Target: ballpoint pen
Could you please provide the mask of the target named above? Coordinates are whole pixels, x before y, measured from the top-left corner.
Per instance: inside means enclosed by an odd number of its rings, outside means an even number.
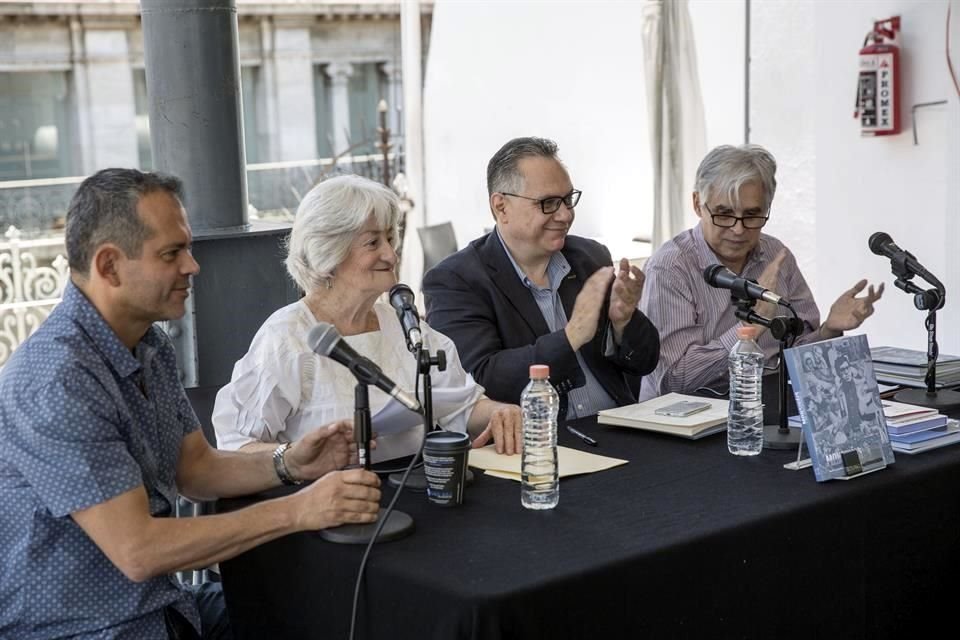
[[[581,440],[585,443],[591,446],[598,446],[598,442],[596,440],[571,426],[567,425],[566,427],[567,431]]]

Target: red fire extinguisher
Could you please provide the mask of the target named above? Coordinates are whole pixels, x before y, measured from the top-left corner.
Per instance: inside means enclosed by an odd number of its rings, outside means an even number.
[[[900,64],[900,49],[898,45],[898,36],[900,29],[900,15],[888,19],[875,22],[873,29],[865,38],[863,46],[859,52],[859,73],[855,117],[860,119],[862,136],[881,136],[901,133],[900,95],[901,91]]]

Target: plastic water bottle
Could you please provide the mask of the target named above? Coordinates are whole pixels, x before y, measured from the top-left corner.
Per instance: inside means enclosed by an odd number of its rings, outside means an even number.
[[[528,509],[552,509],[558,504],[559,494],[557,444],[557,422],[559,403],[558,394],[549,381],[549,365],[532,365],[529,370],[530,382],[521,394],[521,402],[523,430],[521,503]]]
[[[731,351],[729,357],[730,398],[727,431],[728,450],[734,455],[749,456],[760,454],[763,442],[763,424],[762,379],[764,354],[755,341],[758,331],[756,327],[741,326],[737,330],[738,341]]]

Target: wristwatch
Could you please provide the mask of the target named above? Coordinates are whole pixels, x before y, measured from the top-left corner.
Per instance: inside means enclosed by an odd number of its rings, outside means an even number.
[[[284,456],[286,452],[290,447],[292,443],[286,442],[278,446],[273,453],[273,462],[275,471],[278,477],[284,485],[302,485],[305,481],[301,479],[295,479],[290,473],[285,463]]]

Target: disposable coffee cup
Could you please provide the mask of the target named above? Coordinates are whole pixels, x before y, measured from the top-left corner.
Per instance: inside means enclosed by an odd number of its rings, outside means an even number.
[[[430,502],[443,506],[454,506],[462,504],[470,443],[469,437],[466,433],[442,431],[435,431],[427,434],[423,451],[424,467],[427,485],[427,494]]]

